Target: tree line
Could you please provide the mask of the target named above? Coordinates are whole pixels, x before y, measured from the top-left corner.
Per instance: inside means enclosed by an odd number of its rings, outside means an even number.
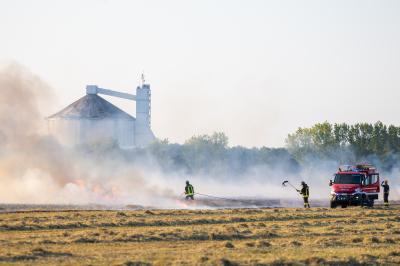
[[[373,124],[367,123],[358,123],[351,125],[345,123],[333,124],[326,122],[316,124],[309,128],[298,128],[296,132],[289,134],[286,140],[286,147],[289,153],[294,156],[299,163],[305,162],[311,158],[332,159],[344,162],[353,162],[363,160],[371,160],[376,161],[381,164],[386,168],[390,168],[396,165],[400,155],[400,127],[392,125],[385,125],[379,121]]]
[[[228,147],[228,137],[223,133],[217,132],[210,135],[204,135],[194,136],[189,139],[183,144],[172,144],[165,140],[159,140],[149,146],[146,150],[159,164],[165,170],[181,170],[189,174],[199,173],[206,174],[211,174],[217,176],[231,176],[241,175],[257,167],[263,167],[268,166],[271,170],[275,167],[284,167],[289,171],[296,171],[299,166],[297,162],[289,152],[284,148],[269,148],[265,147],[257,148],[247,148],[240,146]]]
[[[358,123],[351,125],[345,123],[335,124],[326,122],[316,124],[309,128],[298,128],[295,132],[288,135],[286,139],[286,146],[281,148],[256,147],[250,148],[239,146],[230,147],[228,138],[223,132],[217,132],[210,135],[202,135],[194,136],[187,140],[183,144],[171,143],[166,139],[156,141],[146,148],[130,150],[120,150],[117,144],[106,147],[103,153],[111,154],[115,157],[122,156],[129,162],[140,161],[151,165],[155,162],[164,171],[174,172],[179,171],[189,174],[206,174],[212,176],[226,176],[231,177],[250,173],[256,169],[266,173],[276,170],[283,170],[288,174],[292,173],[297,174],[301,167],[328,160],[332,163],[342,164],[362,162],[370,162],[385,170],[389,170],[398,165],[400,157],[400,127],[392,125],[388,126],[379,121],[373,124],[363,123]],[[102,148],[96,148],[97,152]]]

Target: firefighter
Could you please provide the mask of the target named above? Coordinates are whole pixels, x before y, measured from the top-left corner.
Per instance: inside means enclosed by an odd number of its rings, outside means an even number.
[[[384,181],[382,181],[381,185],[384,189],[384,205],[385,207],[389,207],[389,199],[388,201],[389,196],[389,192],[390,188],[389,189],[388,181],[386,180]]]
[[[309,188],[307,184],[303,181],[302,180],[301,185],[302,186],[301,190],[296,190],[302,195],[304,202],[304,208],[310,208],[310,205],[308,201],[309,195]]]
[[[190,197],[191,200],[194,200],[194,190],[193,186],[188,182],[190,181],[186,181],[185,191],[186,199],[187,201]]]

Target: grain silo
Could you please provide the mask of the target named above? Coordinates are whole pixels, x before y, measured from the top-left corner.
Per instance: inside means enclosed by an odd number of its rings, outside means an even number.
[[[150,128],[151,96],[150,86],[144,83],[141,87],[137,87],[136,91],[136,95],[100,88],[95,85],[88,85],[86,88],[86,95],[55,114],[47,118],[48,123],[49,133],[58,139],[60,143],[69,146],[74,146],[89,143],[100,143],[115,142],[122,148],[126,148],[143,147],[154,141],[155,137]],[[126,99],[136,101],[136,119],[98,95],[103,94]]]

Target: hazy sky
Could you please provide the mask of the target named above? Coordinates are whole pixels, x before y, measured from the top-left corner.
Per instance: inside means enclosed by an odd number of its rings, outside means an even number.
[[[299,127],[309,126],[317,122],[374,122],[379,120],[400,125],[400,1],[377,0],[287,1],[220,0],[144,1],[37,1],[0,0],[0,63],[17,62],[27,67],[55,88],[58,100],[53,111],[57,111],[84,95],[86,84],[96,84],[102,87],[133,93],[143,69],[152,88],[152,128],[157,136],[175,142],[181,142],[193,135],[223,131],[229,136],[231,145],[258,146],[283,146],[286,135]],[[135,102],[106,98],[133,115]]]

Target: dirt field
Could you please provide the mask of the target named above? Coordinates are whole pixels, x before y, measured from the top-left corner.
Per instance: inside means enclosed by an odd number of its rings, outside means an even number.
[[[33,264],[64,265],[78,264],[89,265],[287,265],[320,264],[329,265],[400,264],[400,206],[392,206],[389,210],[378,206],[373,209],[351,208],[343,209],[313,208],[308,210],[283,208],[206,210],[175,210],[97,211],[92,210],[7,212],[0,214],[0,264]]]

